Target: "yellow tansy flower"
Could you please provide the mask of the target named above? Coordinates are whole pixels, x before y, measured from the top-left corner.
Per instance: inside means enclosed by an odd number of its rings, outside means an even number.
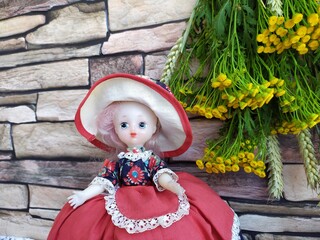
[[[245,165],[244,170],[246,173],[251,173],[252,172],[252,168],[250,166],[246,166]]]
[[[240,170],[239,165],[235,164],[231,166],[233,172],[238,172]]]
[[[308,16],[307,20],[310,25],[310,26],[314,26],[318,24],[319,20],[319,15],[317,13],[313,13]]]
[[[296,34],[301,37],[305,36],[307,32],[307,27],[305,26],[301,26],[296,30]]]
[[[257,54],[258,52],[259,54],[263,52],[264,52],[264,46],[258,46],[257,50]]]
[[[275,24],[280,25],[284,22],[284,17],[283,16],[279,16],[277,19],[277,23]]]
[[[292,18],[293,22],[296,24],[300,22],[303,18],[303,14],[299,13],[298,13],[294,14],[294,16]]]
[[[271,26],[272,26],[276,24],[278,19],[278,17],[276,16],[273,16],[269,17],[268,23],[270,27]]]
[[[227,79],[227,78],[226,74],[222,73],[220,73],[217,78],[218,81],[222,82]]]
[[[295,23],[293,20],[294,19],[288,19],[285,23],[284,25],[286,29],[292,29],[294,27]]]

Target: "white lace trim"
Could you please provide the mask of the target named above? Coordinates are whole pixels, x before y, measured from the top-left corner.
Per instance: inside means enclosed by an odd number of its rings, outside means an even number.
[[[178,221],[184,216],[189,214],[190,205],[186,195],[184,194],[178,197],[179,205],[177,212],[170,213],[156,217],[152,218],[144,219],[132,219],[128,218],[122,214],[118,208],[116,201],[115,194],[110,194],[112,195],[105,196],[106,203],[105,207],[108,213],[111,217],[113,224],[118,227],[124,229],[131,234],[136,233],[140,233],[145,231],[154,229],[159,226],[166,228],[170,226],[174,223]]]
[[[151,156],[153,152],[150,150],[146,151],[140,152],[135,153],[131,151],[126,152],[122,152],[118,154],[118,158],[124,158],[128,159],[132,161],[136,161],[142,159],[142,161],[144,161],[148,160],[150,156]]]
[[[161,186],[160,187],[159,181],[159,177],[164,173],[166,173],[170,175],[175,182],[177,182],[179,178],[178,177],[171,169],[167,168],[162,168],[164,169],[160,169],[155,175],[154,174],[153,181],[158,191],[162,191],[166,190]]]
[[[240,223],[239,218],[235,212],[234,215],[232,230],[232,240],[237,240],[241,239],[240,236]]]
[[[115,192],[115,187],[111,182],[111,181],[105,178],[99,177],[95,177],[89,185],[103,185],[104,189],[110,194],[114,194]]]

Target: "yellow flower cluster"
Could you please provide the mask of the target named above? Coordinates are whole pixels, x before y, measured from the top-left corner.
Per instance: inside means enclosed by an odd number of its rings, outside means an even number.
[[[303,130],[308,129],[306,128],[311,128],[320,123],[320,115],[315,113],[311,114],[310,114],[308,121],[308,122],[296,120],[290,121],[290,122],[285,120],[280,124],[281,123],[277,124],[276,125],[271,131],[271,134],[275,135],[276,134],[285,134],[283,135],[290,134],[298,134]]]
[[[263,30],[256,38],[257,42],[263,44],[258,46],[257,51],[259,53],[272,53],[277,52],[277,54],[281,54],[285,50],[291,48],[295,49],[301,55],[308,53],[310,50],[314,51],[319,48],[320,42],[320,7],[317,13],[312,13],[308,15],[306,21],[302,13],[297,13],[292,16],[292,18],[285,20],[284,16],[273,16],[269,17],[268,24],[268,28]]]
[[[255,147],[251,144],[250,140],[245,140],[247,141],[241,143],[241,150],[237,153],[232,153],[232,155],[228,157],[226,156],[222,156],[217,153],[220,151],[214,151],[220,149],[217,146],[216,149],[205,148],[203,158],[196,161],[196,165],[197,165],[199,169],[204,170],[208,173],[215,173],[238,172],[241,168],[247,173],[253,173],[258,176],[262,178],[266,177],[266,171],[265,173],[266,168],[265,163],[261,160],[256,159],[256,157],[253,151]]]
[[[221,120],[226,120],[232,118],[232,110],[239,108],[242,110],[247,107],[251,108],[253,110],[260,108],[265,104],[268,104],[273,97],[280,97],[286,94],[285,84],[284,80],[274,77],[269,81],[265,81],[262,85],[256,82],[244,84],[237,86],[226,74],[220,73],[212,82],[211,87],[219,89],[220,92],[215,95],[219,99],[210,99],[210,97],[197,95],[195,99],[198,100],[189,105],[185,102],[179,101],[188,113],[194,114],[198,114],[207,118],[210,119],[214,117]],[[178,91],[186,93],[186,89],[181,89]],[[224,83],[228,81],[228,85]]]

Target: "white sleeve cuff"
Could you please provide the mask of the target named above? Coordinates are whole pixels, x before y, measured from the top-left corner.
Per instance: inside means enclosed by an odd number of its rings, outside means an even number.
[[[111,194],[114,194],[115,192],[115,188],[111,181],[105,178],[99,177],[95,177],[89,185],[102,185],[104,187],[105,191],[106,191]]]

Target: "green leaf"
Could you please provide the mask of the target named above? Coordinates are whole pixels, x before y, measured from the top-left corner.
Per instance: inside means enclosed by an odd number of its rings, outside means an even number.
[[[217,14],[214,19],[214,27],[217,37],[221,37],[220,38],[226,35],[225,30],[226,32],[226,26],[228,26],[227,21],[228,16],[230,16],[231,8],[231,3],[229,0],[227,1],[226,1]]]

